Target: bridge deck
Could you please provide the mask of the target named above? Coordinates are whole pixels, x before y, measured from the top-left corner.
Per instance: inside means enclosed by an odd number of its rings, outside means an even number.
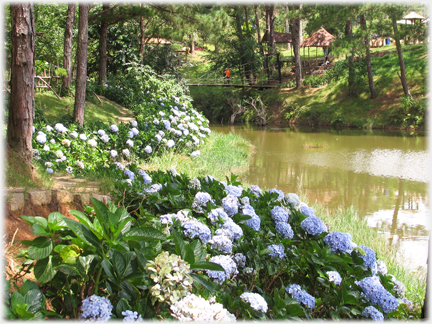
[[[229,87],[244,88],[242,87],[257,88],[275,88],[279,86],[277,85],[267,85],[269,84],[263,85],[256,84],[252,85],[233,84],[203,84],[200,83],[196,84],[186,84],[189,86],[214,86]]]

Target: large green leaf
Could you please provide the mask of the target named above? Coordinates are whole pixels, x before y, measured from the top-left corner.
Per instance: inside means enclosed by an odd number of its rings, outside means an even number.
[[[160,240],[166,240],[166,236],[163,233],[156,229],[151,227],[141,227],[137,228],[133,228],[128,231],[124,234],[123,240],[149,241]]]
[[[45,227],[38,223],[35,223],[32,227],[32,233],[33,235],[42,236],[47,236],[51,234],[50,231],[49,227]]]
[[[114,240],[118,239],[118,236],[127,232],[131,227],[133,222],[133,218],[132,217],[128,217],[121,220],[120,221],[117,225],[114,232],[113,237]]]
[[[111,263],[107,260],[103,260],[102,262],[102,266],[109,279],[115,284],[119,283],[118,282],[117,277],[116,279],[114,268]]]
[[[44,258],[48,257],[53,249],[53,245],[52,240],[46,237],[37,237],[37,238],[33,240],[31,245],[28,250],[29,257],[36,260],[44,259]]]
[[[102,226],[105,235],[104,236],[108,239],[110,236],[110,229],[109,231],[110,223],[110,219],[109,214],[110,212],[107,206],[102,202],[98,200],[93,197],[90,197],[91,200],[93,205],[96,217],[99,221],[99,222]]]
[[[77,210],[70,210],[69,213],[76,217],[80,223],[86,226],[87,228],[92,229],[93,229],[93,225],[89,218],[83,213]]]
[[[123,277],[124,272],[125,273],[127,265],[126,260],[122,253],[117,251],[118,250],[113,250],[113,254],[110,258],[115,269],[115,270],[119,277]]]
[[[124,293],[130,297],[132,304],[135,304],[140,297],[140,293],[138,289],[133,285],[129,283],[126,281],[122,281],[121,284],[121,288],[123,289]]]
[[[218,271],[225,271],[223,267],[218,264],[211,262],[205,261],[203,262],[198,262],[191,265],[190,269],[193,270],[204,269]]]
[[[46,283],[52,279],[55,275],[57,271],[53,269],[52,262],[52,256],[50,256],[44,259],[38,260],[34,268],[34,271],[35,277],[40,284],[42,284]]]
[[[12,309],[14,309],[19,305],[25,304],[25,299],[23,295],[18,292],[14,291],[11,298],[11,303]]]
[[[45,298],[43,294],[41,293],[39,289],[33,289],[35,290],[31,290],[24,296],[25,300],[25,302],[28,306],[26,310],[32,313],[35,313],[45,306]]]
[[[27,305],[25,304],[19,304],[15,309],[15,311],[20,319],[33,319],[35,315],[27,310]]]
[[[80,273],[77,268],[77,266],[71,265],[62,264],[60,265],[55,267],[56,270],[65,274],[69,276],[79,276],[80,274]]]
[[[118,302],[116,306],[115,312],[116,311],[118,317],[121,318],[123,312],[127,310],[131,310],[131,307],[128,302],[125,298],[121,298]]]
[[[99,251],[102,251],[103,248],[101,243],[97,236],[84,225],[78,222],[71,219],[65,218],[65,221],[68,226],[75,234],[78,237],[83,241],[88,244],[94,247]]]
[[[43,226],[43,227],[47,227],[48,226],[48,222],[45,218],[38,216],[27,216],[21,215],[20,217],[24,219],[30,226],[32,226],[37,223]]]
[[[56,231],[62,228],[66,227],[66,223],[64,221],[64,217],[61,213],[57,212],[52,212],[54,213],[50,213],[48,217],[48,227],[49,227],[51,231]]]
[[[209,281],[198,274],[192,273],[191,276],[193,279],[195,281],[199,283],[208,290],[212,295],[214,292],[216,287],[214,283]]]
[[[26,280],[22,286],[20,290],[20,291],[23,295],[27,294],[30,290],[39,289],[39,287],[37,283],[33,281],[29,280]]]
[[[196,240],[192,243],[193,249],[194,247],[195,262],[200,262],[205,261],[206,253],[206,252],[202,245],[201,240]]]
[[[172,227],[172,231],[175,245],[176,254],[182,256],[180,257],[184,260],[186,257],[186,249],[184,240],[181,237],[177,231],[173,228]]]
[[[92,264],[95,259],[97,259],[97,255],[93,254],[89,254],[91,255],[84,256],[80,256],[78,257],[77,268],[83,278],[87,281],[89,280],[89,272]]]

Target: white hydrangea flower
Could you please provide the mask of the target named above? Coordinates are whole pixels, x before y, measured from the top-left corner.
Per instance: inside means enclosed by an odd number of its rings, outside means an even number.
[[[88,145],[93,148],[97,146],[97,141],[95,139],[91,139],[86,143],[90,144]]]

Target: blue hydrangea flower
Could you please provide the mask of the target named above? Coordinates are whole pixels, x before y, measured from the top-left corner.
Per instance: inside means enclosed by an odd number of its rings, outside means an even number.
[[[276,193],[278,194],[278,198],[276,199],[283,199],[284,197],[284,193],[280,190],[273,188],[274,189],[270,189],[268,192],[272,193]]]
[[[258,231],[260,228],[261,219],[260,218],[255,212],[254,208],[250,205],[246,205],[242,207],[242,214],[251,216],[251,218],[247,220],[246,221],[246,225],[256,231]]]
[[[69,133],[70,134],[68,135],[74,139],[76,139],[78,137],[78,133],[75,131],[73,131]]]
[[[130,180],[134,180],[135,175],[134,172],[130,171],[129,169],[125,169],[124,172],[124,173]]]
[[[299,208],[301,203],[300,199],[298,195],[294,193],[288,193],[285,197],[285,202],[290,205],[294,208],[297,209]]]
[[[300,223],[301,228],[311,235],[318,235],[322,233],[327,231],[327,229],[325,225],[319,217],[315,216],[309,216]]]
[[[139,130],[137,128],[133,127],[131,130],[131,131],[134,137],[135,136],[139,134]]]
[[[41,134],[36,136],[36,141],[40,143],[41,144],[42,144],[46,143],[47,139],[46,135],[45,134]]]
[[[200,151],[198,150],[194,151],[190,154],[191,157],[195,157],[199,155],[200,155]]]
[[[328,271],[326,272],[329,277],[329,281],[335,283],[335,285],[340,285],[342,281],[342,279],[340,275],[337,271]]]
[[[240,253],[237,253],[233,255],[232,258],[234,260],[238,267],[244,267],[246,264],[246,258],[244,254]]]
[[[111,317],[113,307],[111,303],[108,298],[104,297],[100,297],[96,295],[91,295],[93,296],[88,297],[82,301],[80,319],[85,319],[91,321],[108,321]]]
[[[211,244],[211,249],[215,249],[225,254],[229,254],[232,253],[232,242],[228,235],[215,235],[207,242]]]
[[[271,211],[271,214],[274,221],[276,223],[280,222],[287,223],[289,218],[289,213],[283,208],[279,206],[275,206]]]
[[[361,255],[359,255],[364,261],[364,265],[368,267],[368,268],[372,268],[375,265],[376,261],[376,253],[370,248],[364,245],[360,245],[359,247],[364,249],[364,250],[366,254],[365,256]]]
[[[308,216],[315,216],[313,209],[313,208],[306,206],[301,206],[300,208],[300,212],[305,215]]]
[[[231,219],[232,218],[227,217],[224,221],[222,227],[227,230],[231,233],[230,237],[234,240],[234,239],[238,239],[242,237],[243,236],[243,232],[242,228]]]
[[[380,306],[384,313],[388,313],[393,311],[397,309],[399,304],[397,299],[389,292],[383,287],[379,280],[379,277],[367,277],[358,282],[356,282],[362,289],[365,295],[367,300],[371,301],[371,302]]]
[[[62,133],[67,132],[68,129],[62,124],[60,123],[56,123],[54,127],[56,131]]]
[[[110,153],[111,157],[115,158],[118,154],[116,150],[111,150]]]
[[[213,279],[221,285],[222,285],[225,280],[231,278],[231,276],[237,275],[238,273],[237,266],[236,264],[230,256],[226,255],[220,255],[212,257],[208,260],[211,262],[216,263],[220,265],[224,268],[225,271],[207,270],[206,271],[209,277]]]
[[[293,298],[297,300],[299,302],[312,309],[316,308],[315,307],[315,298],[304,290],[301,290],[301,286],[293,284],[295,285],[291,285],[288,287],[284,289],[287,291],[291,294]]]
[[[177,214],[165,214],[160,216],[160,220],[161,224],[172,224],[173,222],[173,217],[177,216],[175,215]]]
[[[224,210],[227,214],[227,215],[231,217],[236,214],[238,213],[238,204],[239,206],[238,198],[234,196],[230,195],[229,195],[222,199],[222,205]]]
[[[156,134],[155,137],[158,142],[160,142],[162,139],[162,137],[158,134]]]
[[[268,250],[269,248],[272,252],[269,254],[272,259],[275,258],[282,259],[285,255],[284,249],[282,245],[277,244],[273,244],[269,246],[268,245]]]
[[[148,194],[156,193],[157,192],[161,190],[162,189],[162,185],[160,184],[154,184],[152,185],[148,188],[144,189],[144,192]]]
[[[268,309],[268,305],[264,298],[260,295],[256,293],[245,292],[239,297],[243,300],[249,304],[250,304],[251,308],[257,311],[262,311],[260,312],[266,313]]]
[[[294,233],[289,223],[278,222],[275,227],[276,231],[279,236],[283,238],[292,239],[294,235]]]
[[[138,313],[139,312],[127,310],[122,312],[122,315],[125,316],[123,319],[124,322],[142,322],[143,320],[140,314],[139,316]]]
[[[217,209],[212,209],[208,214],[207,216],[213,224],[214,223],[219,221],[219,217],[223,220],[228,219],[229,217],[222,208],[215,208]]]
[[[111,131],[114,132],[118,132],[119,129],[118,128],[116,125],[111,125],[110,128]]]
[[[146,171],[142,170],[139,170],[138,173],[139,176],[143,176],[142,177],[144,181],[144,184],[148,184],[152,182],[152,178],[148,175]]]
[[[52,168],[47,168],[46,171],[47,173],[52,174],[54,172]]]
[[[395,276],[391,275],[392,279],[391,280],[394,284],[393,290],[394,290],[396,297],[402,298],[403,297],[404,297],[406,289],[405,285],[401,282],[397,280]]]
[[[240,197],[242,195],[243,189],[239,184],[239,186],[227,185],[225,189],[228,193],[229,194],[236,197]]]
[[[202,207],[208,205],[206,204],[210,201],[212,201],[210,194],[206,192],[198,192],[195,196],[192,206],[192,208],[196,209],[197,212],[202,213],[203,213]]]
[[[211,232],[207,225],[204,224],[194,219],[195,220],[188,221],[183,224],[184,232],[185,235],[191,238],[198,236],[202,241],[205,245],[211,238]]]
[[[379,311],[373,306],[369,306],[365,308],[362,314],[362,315],[372,318],[372,320],[377,321],[384,321],[384,317],[382,313]]]
[[[136,126],[137,128],[137,121],[135,120],[130,120],[130,122],[131,126],[135,128]]]
[[[254,194],[258,199],[261,196],[262,192],[262,191],[258,185],[251,185],[250,190],[250,192]]]
[[[175,143],[171,138],[169,141],[168,139],[166,146],[167,144],[168,148],[170,148],[174,146],[175,144]]]
[[[333,252],[337,252],[338,250],[344,253],[349,253],[350,255],[353,250],[353,244],[351,235],[348,233],[341,233],[336,231],[327,235],[324,239],[324,243],[330,246]]]
[[[163,123],[166,130],[170,130],[171,128],[171,123],[167,120],[163,120]]]
[[[151,146],[147,145],[144,150],[145,152],[149,154],[152,153],[152,149]]]
[[[296,292],[301,291],[301,286],[297,284],[292,284],[285,288],[285,290],[290,294],[292,294]]]
[[[384,262],[379,260],[379,261],[376,262],[377,268],[377,273],[381,273],[382,275],[386,275],[388,272],[386,265]]]

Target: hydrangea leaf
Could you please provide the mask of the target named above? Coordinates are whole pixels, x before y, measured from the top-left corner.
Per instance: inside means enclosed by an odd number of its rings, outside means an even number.
[[[52,256],[50,256],[44,259],[38,260],[34,268],[34,271],[35,277],[40,284],[42,284],[46,283],[52,279],[55,275],[57,271],[53,269],[52,262]]]
[[[124,234],[123,240],[147,241],[164,240],[166,240],[166,236],[163,233],[156,229],[151,227],[142,227],[138,228],[133,228],[128,231]]]
[[[78,257],[82,252],[82,250],[77,246],[78,245],[72,244],[65,247],[61,250],[60,255],[64,262],[66,263],[70,263],[75,264]]]
[[[25,302],[28,306],[27,307],[27,311],[34,314],[38,311],[44,306],[45,302],[45,298],[44,296],[39,289],[33,289],[26,293],[25,297],[24,295]]]
[[[31,245],[28,250],[29,257],[33,259],[38,260],[43,259],[49,256],[53,249],[53,245],[52,240],[46,237],[38,237],[32,241]]]

